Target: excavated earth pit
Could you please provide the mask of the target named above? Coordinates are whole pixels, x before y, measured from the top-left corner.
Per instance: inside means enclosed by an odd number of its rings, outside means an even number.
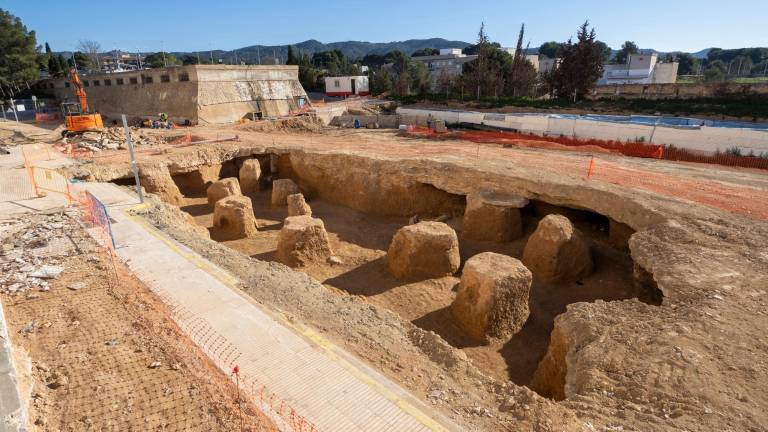
[[[765,299],[768,283],[767,224],[693,203],[603,182],[585,180],[507,160],[465,158],[437,153],[419,156],[358,150],[335,150],[330,138],[326,147],[242,143],[203,145],[140,162],[142,184],[153,197],[141,215],[188,247],[240,278],[242,291],[292,322],[302,322],[379,369],[469,430],[539,430],[546,431],[641,430],[766,430],[765,388],[768,316]],[[547,283],[533,275],[528,319],[517,333],[507,339],[485,344],[471,341],[447,314],[462,274],[407,283],[390,276],[384,257],[394,234],[417,216],[422,220],[443,220],[457,232],[462,265],[471,257],[487,250],[519,258],[529,237],[544,215],[561,212],[582,232],[590,248],[595,272],[569,283]],[[296,181],[316,217],[323,221],[336,259],[293,269],[274,262],[277,238],[288,210],[270,205],[270,183],[277,178]],[[253,238],[223,241],[214,227],[204,188],[221,178],[236,177],[244,160],[257,158],[261,166],[261,191],[249,194],[259,230]],[[467,197],[480,190],[516,195],[528,200],[521,210],[523,237],[501,243],[470,241],[462,236]],[[83,179],[132,185],[128,163],[102,162],[78,165],[70,174]]]
[[[613,430],[766,430],[768,327],[768,255],[765,248],[768,226],[764,220],[708,205],[708,197],[723,188],[765,188],[765,180],[756,174],[694,165],[609,157],[605,159],[659,182],[696,184],[698,194],[677,195],[631,187],[624,183],[581,178],[558,168],[588,161],[583,155],[553,155],[543,151],[512,149],[467,151],[466,142],[411,142],[383,132],[360,144],[336,135],[288,136],[252,135],[244,142],[203,144],[143,157],[139,164],[142,184],[150,195],[148,207],[135,213],[240,279],[242,292],[290,322],[305,325],[378,369],[468,430],[606,431]],[[480,252],[493,251],[518,258],[542,215],[555,211],[565,214],[584,235],[591,250],[596,272],[570,283],[550,284],[533,277],[529,318],[515,335],[489,345],[470,342],[445,311],[454,299],[462,268],[452,276],[407,283],[391,277],[383,258],[395,232],[414,217],[444,220],[459,233],[461,264]],[[318,219],[323,219],[336,260],[294,269],[274,262],[276,240],[287,211],[270,205],[268,184],[275,179],[294,179]],[[243,160],[259,159],[263,189],[250,195],[259,230],[252,239],[219,242],[204,192],[205,186],[223,177],[236,177]],[[463,213],[475,192],[489,191],[520,196],[529,201],[521,210],[523,237],[504,243],[472,242],[463,237]],[[123,156],[82,163],[70,169],[68,175],[86,180],[133,184],[130,167]]]
[[[650,278],[641,279],[634,275],[634,263],[629,253],[628,240],[634,230],[605,216],[587,210],[558,206],[534,199],[522,209],[523,237],[502,243],[470,240],[462,237],[462,223],[467,197],[445,191],[428,184],[419,184],[406,191],[407,196],[397,198],[404,206],[366,212],[326,200],[316,190],[324,185],[313,183],[318,177],[306,174],[291,165],[289,155],[260,154],[251,156],[259,161],[262,172],[259,191],[245,194],[251,199],[259,232],[256,237],[229,240],[213,223],[213,214],[205,192],[212,182],[225,178],[238,178],[238,171],[246,157],[225,160],[220,164],[187,167],[186,172],[173,174],[171,178],[181,194],[173,203],[192,217],[195,224],[208,230],[210,238],[252,258],[275,263],[279,232],[287,215],[287,207],[271,205],[271,181],[277,178],[290,178],[300,184],[315,217],[322,220],[328,233],[335,259],[298,268],[337,294],[353,295],[394,312],[400,317],[427,331],[433,331],[455,348],[461,349],[481,371],[503,381],[510,380],[519,385],[528,385],[547,350],[555,318],[571,303],[636,299],[652,305],[660,305],[663,296]],[[521,259],[526,242],[542,218],[549,214],[563,214],[587,237],[595,267],[594,272],[583,279],[562,283],[548,282],[534,276],[529,302],[530,316],[522,329],[509,340],[493,343],[476,343],[458,326],[449,309],[456,296],[461,270],[452,276],[408,282],[396,279],[387,269],[386,252],[396,231],[413,221],[414,216],[422,220],[438,219],[445,222],[459,234],[461,263],[481,252],[493,252]],[[374,203],[383,198],[362,187],[354,198],[355,202]],[[533,389],[552,397],[552,391],[537,384]],[[119,179],[115,183],[125,184],[131,180]]]

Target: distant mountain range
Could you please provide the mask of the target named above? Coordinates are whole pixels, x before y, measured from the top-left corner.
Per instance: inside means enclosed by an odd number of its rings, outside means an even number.
[[[452,41],[440,38],[432,38],[428,39],[413,39],[402,41],[380,43],[359,41],[350,41],[325,43],[315,40],[309,40],[291,45],[299,52],[311,55],[317,52],[339,49],[349,58],[363,57],[368,54],[383,54],[395,50],[399,50],[409,55],[420,49],[427,48],[464,48],[472,44],[461,41]],[[258,62],[259,58],[264,59],[276,57],[284,62],[287,55],[288,45],[276,45],[272,46],[260,45],[253,45],[230,51],[217,50],[200,52],[201,56],[212,54],[214,58],[232,58],[236,54],[238,59],[242,59],[250,63]],[[197,52],[174,52],[173,54],[178,56],[191,55],[197,55]]]
[[[384,54],[391,51],[399,50],[409,55],[420,49],[429,48],[464,48],[473,44],[467,42],[440,38],[432,38],[428,39],[411,39],[403,41],[385,42],[345,41],[341,42],[324,43],[313,39],[291,45],[300,53],[313,54],[319,52],[336,49],[340,50],[349,58],[355,58],[362,57],[368,54]],[[232,50],[177,51],[171,53],[179,57],[189,55],[204,58],[222,59],[226,63],[231,63],[236,54],[238,60],[243,60],[250,64],[265,63],[274,63],[276,58],[280,63],[284,63],[287,56],[288,45],[254,45]],[[706,58],[711,48],[707,48],[690,54],[697,58],[702,59]],[[642,49],[641,52],[653,52],[663,55],[669,53],[678,53],[682,51],[663,52],[652,49]],[[538,47],[527,49],[528,54],[538,54]],[[71,56],[72,52],[60,52],[65,56]],[[103,55],[114,55],[114,52],[110,52]],[[618,51],[613,49],[614,54]]]
[[[315,40],[309,40],[291,45],[298,51],[311,55],[317,52],[339,49],[349,58],[355,58],[362,57],[368,54],[384,54],[390,51],[399,50],[409,55],[420,49],[429,48],[441,49],[446,48],[464,48],[473,44],[468,42],[439,38],[432,38],[428,39],[412,39],[401,41],[379,43],[359,41],[350,41],[326,43]],[[257,63],[260,57],[263,60],[276,58],[284,62],[287,55],[288,45],[276,45],[272,46],[260,45],[253,45],[230,51],[218,50],[200,52],[201,57],[206,55],[224,59],[234,58],[236,52],[238,59],[242,59],[250,63]],[[697,58],[702,59],[706,58],[711,48],[707,48],[690,54]],[[653,49],[642,49],[641,52],[654,52],[660,55],[671,53],[681,53],[681,51],[667,52],[658,51]],[[173,52],[176,56],[197,55],[197,52]],[[538,54],[538,48],[528,48],[527,53],[532,54]],[[614,54],[619,51],[614,49]]]

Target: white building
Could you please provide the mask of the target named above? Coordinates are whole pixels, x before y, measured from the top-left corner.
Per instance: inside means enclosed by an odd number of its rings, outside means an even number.
[[[362,75],[357,76],[347,76],[325,77],[325,85],[326,95],[336,97],[346,97],[355,95],[366,96],[370,94],[368,76]]]
[[[424,63],[429,71],[431,77],[433,88],[436,88],[441,78],[451,79],[461,76],[463,69],[463,65],[476,59],[478,55],[467,55],[462,53],[462,49],[458,48],[448,48],[446,49],[440,49],[439,55],[423,56],[412,57],[413,61]]]
[[[544,57],[539,60],[539,67],[538,71],[540,75],[544,75],[553,71],[559,66],[560,60],[559,58],[552,58]]]
[[[633,54],[629,55],[626,64],[611,64],[605,65],[603,76],[597,81],[597,85],[638,84],[675,83],[679,64],[676,62],[666,63],[658,61],[658,56],[655,52],[651,54]]]
[[[540,62],[538,54],[525,54],[523,57],[531,63],[537,72],[540,70]],[[501,48],[513,57],[514,57],[516,52],[516,48]]]

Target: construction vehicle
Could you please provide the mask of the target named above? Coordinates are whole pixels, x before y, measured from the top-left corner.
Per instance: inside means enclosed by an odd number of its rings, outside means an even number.
[[[75,92],[78,102],[66,102],[61,104],[61,108],[66,121],[66,129],[62,135],[71,135],[81,133],[88,131],[98,131],[103,129],[103,121],[101,115],[96,112],[90,112],[86,94],[83,84],[77,72],[76,68],[72,68],[70,72],[71,82]]]

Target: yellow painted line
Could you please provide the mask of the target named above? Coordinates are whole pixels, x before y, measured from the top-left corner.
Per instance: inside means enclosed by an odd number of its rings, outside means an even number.
[[[334,361],[377,392],[392,402],[419,422],[431,430],[437,432],[449,431],[409,402],[401,398],[395,393],[338,354],[336,345],[308,327],[296,325],[281,316],[280,320],[283,325],[292,329],[322,349],[330,359]],[[196,254],[190,254],[179,248],[177,244],[149,223],[142,217],[124,212],[128,217],[156,238],[160,240],[177,253],[240,294],[241,290],[237,286],[239,279],[216,267]],[[147,204],[139,204],[126,210],[138,210],[148,208]]]

